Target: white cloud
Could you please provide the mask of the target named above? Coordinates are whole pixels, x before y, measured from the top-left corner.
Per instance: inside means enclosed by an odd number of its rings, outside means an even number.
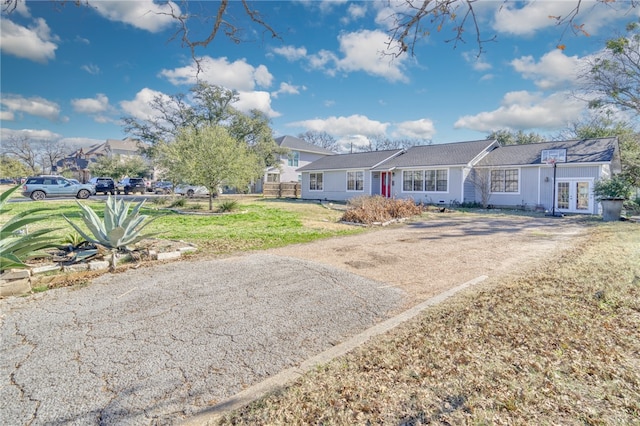
[[[81,66],[81,69],[92,75],[96,75],[100,73],[100,69],[97,65],[93,64],[87,64]]]
[[[363,2],[364,3],[352,3],[348,6],[347,10],[347,14],[340,19],[341,23],[344,25],[346,25],[353,21],[359,20],[365,16],[367,11],[367,4]]]
[[[259,91],[253,91],[249,92],[238,92],[238,101],[233,104],[233,106],[240,111],[247,113],[254,109],[265,113],[268,117],[272,118],[280,116],[281,114],[273,110],[271,106],[271,98],[269,92]]]
[[[13,121],[15,118],[15,116],[13,112],[11,111],[0,111],[0,121]]]
[[[42,130],[32,129],[22,129],[18,130],[14,129],[0,128],[0,141],[3,142],[13,138],[26,138],[30,140],[39,141],[58,141],[62,136],[49,130],[40,129]]]
[[[303,58],[307,55],[307,51],[305,47],[299,47],[297,48],[293,46],[282,46],[284,47],[274,48],[273,51],[275,53],[286,58],[287,60],[292,62]]]
[[[523,74],[524,78],[534,80],[536,85],[542,89],[551,89],[574,85],[577,80],[577,73],[580,68],[581,60],[576,56],[567,56],[559,49],[555,49],[540,58],[540,61],[536,63],[532,56],[525,56],[511,61],[511,64],[516,71]]]
[[[531,93],[526,91],[508,92],[503,98],[502,105],[497,110],[461,117],[455,122],[454,127],[486,132],[502,129],[521,130],[533,129],[556,130],[566,127],[568,123],[577,121],[586,109],[586,103],[571,96],[567,93],[556,93],[546,97],[539,93]]]
[[[46,118],[52,121],[67,121],[66,117],[60,118],[60,108],[58,104],[39,97],[34,97],[26,98],[19,95],[9,95],[3,95],[0,101],[1,104],[12,113],[19,112],[23,112],[32,115]]]
[[[357,32],[341,34],[338,38],[340,45],[340,50],[345,56],[338,60],[336,64],[338,70],[347,72],[358,71],[363,71],[371,75],[380,76],[390,81],[401,81],[406,82],[408,79],[403,73],[404,62],[407,55],[396,58],[392,56],[383,54],[389,51],[387,45],[389,38],[388,34],[382,31],[377,31],[364,30]]]
[[[436,132],[433,121],[429,119],[418,119],[420,120],[402,122],[395,125],[395,129],[392,133],[392,138],[428,139],[432,139]]]
[[[107,96],[103,94],[97,94],[95,98],[90,98],[72,99],[71,103],[75,112],[86,114],[96,114],[100,113],[105,112],[109,109],[109,100]]]
[[[157,112],[150,107],[150,103],[157,97],[162,97],[168,104],[170,101],[170,97],[164,93],[147,88],[144,88],[138,92],[133,100],[129,101],[121,101],[120,105],[125,113],[137,119],[146,120],[153,117],[157,117]]]
[[[334,63],[338,61],[338,57],[334,53],[327,50],[321,50],[315,54],[309,55],[308,60],[309,60],[308,65],[313,69],[323,69],[327,67],[329,63]],[[335,73],[330,70],[326,71],[331,75]]]
[[[196,84],[198,80],[236,90],[241,91],[248,91],[252,90],[257,86],[268,87],[272,84],[273,76],[268,70],[266,66],[262,65],[255,67],[247,63],[244,58],[230,63],[226,57],[218,58],[213,58],[206,56],[200,60],[200,65],[201,69],[199,73],[196,63],[191,63],[190,65],[172,70],[164,69],[160,72],[160,76],[167,78],[173,85],[192,85]]]
[[[2,52],[22,58],[43,63],[55,58],[55,52],[58,46],[54,43],[58,41],[57,36],[52,35],[49,28],[44,19],[40,18],[35,20],[33,25],[28,28],[19,25],[5,18],[0,18],[0,49]]]
[[[544,1],[510,2],[501,3],[501,7],[496,9],[493,26],[496,31],[517,35],[530,36],[541,29],[558,25],[559,21],[553,17],[567,18],[577,6],[577,1]],[[606,2],[590,0],[583,0],[580,5],[580,10],[575,22],[577,24],[584,24],[584,31],[593,34],[612,20],[625,17],[629,9],[627,2]],[[560,22],[561,26],[567,24]]]
[[[332,116],[324,119],[313,119],[289,123],[287,126],[292,127],[302,127],[307,130],[316,131],[324,131],[338,137],[343,137],[355,135],[375,136],[376,135],[385,134],[389,123],[382,123],[378,121],[369,119],[365,116],[356,114],[346,117],[343,116],[339,117]]]
[[[290,94],[292,95],[301,93],[300,92],[300,90],[306,90],[306,86],[296,86],[285,82],[281,82],[279,89],[277,91],[271,92],[271,97],[276,98],[281,94]]]
[[[462,52],[463,59],[467,62],[472,66],[474,70],[479,71],[486,71],[492,68],[491,64],[485,61],[486,54],[482,56],[478,56],[478,54],[473,52],[467,52]]]
[[[179,6],[173,2],[159,4],[151,0],[138,0],[134,1],[99,1],[91,2],[91,7],[104,17],[112,21],[123,22],[137,28],[152,32],[158,32],[165,29],[170,26],[175,25],[176,21],[169,14],[173,11],[177,16],[181,14]]]

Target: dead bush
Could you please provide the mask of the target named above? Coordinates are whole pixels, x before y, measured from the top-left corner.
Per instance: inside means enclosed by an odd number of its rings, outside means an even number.
[[[348,207],[341,219],[342,221],[366,224],[371,224],[377,222],[386,222],[393,219],[407,218],[413,216],[421,214],[422,210],[422,206],[418,205],[411,199],[393,199],[380,196],[361,196],[353,199],[348,202]]]

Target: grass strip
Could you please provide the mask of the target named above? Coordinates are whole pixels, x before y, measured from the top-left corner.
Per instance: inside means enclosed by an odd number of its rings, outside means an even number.
[[[409,425],[432,424],[532,424],[595,425],[640,424],[640,254],[640,227],[636,224],[620,222],[591,227],[590,235],[557,257],[521,275],[473,290],[426,312],[419,318],[307,374],[290,386],[222,418],[219,424],[390,424]]]

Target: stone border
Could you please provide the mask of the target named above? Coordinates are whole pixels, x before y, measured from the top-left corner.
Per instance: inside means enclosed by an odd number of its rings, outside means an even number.
[[[25,269],[11,269],[3,272],[0,276],[0,298],[15,296],[23,296],[32,292],[34,287],[40,281],[38,276],[46,273],[65,272],[104,271],[109,269],[110,263],[105,260],[97,260],[84,263],[80,263],[69,265],[52,264]],[[154,250],[149,250],[150,260],[170,260],[179,258],[185,253],[193,252],[198,249],[194,246],[185,246],[174,251],[164,252],[157,252]]]

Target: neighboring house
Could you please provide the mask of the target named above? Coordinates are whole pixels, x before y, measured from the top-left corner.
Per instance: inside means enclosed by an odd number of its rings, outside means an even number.
[[[83,183],[90,179],[89,165],[95,162],[101,157],[110,157],[116,155],[128,157],[142,156],[140,149],[142,147],[141,142],[130,138],[126,138],[122,140],[107,139],[105,143],[95,144],[87,148],[80,148],[69,156],[57,162],[55,170],[60,171],[68,170],[74,172]]]
[[[496,206],[534,208],[560,212],[597,214],[599,210],[593,198],[592,188],[595,180],[607,177],[620,171],[620,155],[616,137],[583,140],[550,142],[525,145],[500,146],[496,140],[485,140],[411,147],[407,150],[379,151],[339,155],[323,158],[298,170],[302,175],[302,198],[343,201],[361,195],[379,195],[398,198],[411,198],[417,202],[446,205],[458,202],[482,202],[484,191],[485,201]],[[547,157],[557,159],[556,163],[546,161]]]
[[[268,168],[265,172],[263,179],[256,187],[256,192],[262,192],[262,182],[300,182],[301,177],[301,173],[297,171],[299,168],[309,164],[323,157],[336,155],[335,153],[326,149],[309,143],[296,137],[290,136],[283,136],[275,139],[275,142],[281,147],[288,149],[288,153],[281,156],[279,166]]]

